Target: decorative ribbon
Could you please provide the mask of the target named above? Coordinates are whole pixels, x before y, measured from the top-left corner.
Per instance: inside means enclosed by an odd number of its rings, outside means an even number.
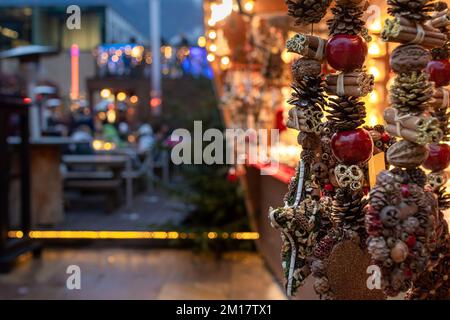
[[[318,42],[319,41],[317,50],[315,54],[315,59],[321,61],[323,58],[324,52],[325,42],[322,38],[318,38]]]
[[[419,44],[422,43],[425,38],[425,31],[422,25],[420,24],[416,24],[417,34],[415,38],[411,43],[415,44]]]
[[[292,296],[292,286],[293,276],[295,265],[295,260],[297,253],[294,240],[291,235],[282,228],[276,221],[274,214],[276,210],[272,210],[269,214],[270,219],[272,224],[275,228],[280,229],[289,241],[291,246],[291,253],[289,269],[287,283],[287,292],[286,292],[288,296]]]
[[[402,116],[400,116],[398,111],[397,109],[393,109],[395,110],[395,114],[394,119],[396,125],[397,135],[400,137],[402,137],[401,133],[402,125],[401,121],[410,117],[409,113]]]
[[[344,78],[344,73],[340,73],[337,78],[337,84],[336,93],[338,96],[342,96],[345,95],[345,91]]]

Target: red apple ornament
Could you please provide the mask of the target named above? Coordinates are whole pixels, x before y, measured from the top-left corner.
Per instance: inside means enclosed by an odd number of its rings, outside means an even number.
[[[355,165],[365,163],[372,157],[373,151],[373,141],[369,132],[361,128],[357,129],[339,132],[334,134],[331,140],[331,147],[333,154],[338,161],[346,165]]]
[[[357,35],[350,35],[342,34],[331,37],[328,41],[326,47],[326,57],[330,66],[336,70],[345,71],[352,71],[362,67],[366,58],[368,51],[367,45],[363,38]]]
[[[436,87],[446,86],[450,84],[450,63],[448,59],[443,59],[439,60],[433,60],[429,62],[426,68],[426,72],[428,73],[430,77],[430,81],[434,82]]]
[[[446,144],[429,144],[429,153],[428,157],[422,165],[425,168],[435,172],[441,171],[446,169],[450,163],[450,146]]]

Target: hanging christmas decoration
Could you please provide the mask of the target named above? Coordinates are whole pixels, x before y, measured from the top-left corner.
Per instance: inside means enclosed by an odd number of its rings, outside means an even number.
[[[369,237],[367,241],[368,247],[373,263],[380,267],[382,274],[382,289],[388,296],[394,296],[409,289],[427,267],[433,238],[433,223],[438,215],[438,204],[432,192],[425,186],[427,178],[424,172],[419,168],[429,156],[428,144],[438,142],[444,135],[438,120],[425,112],[432,102],[433,90],[433,83],[429,81],[429,75],[424,71],[431,60],[431,54],[425,49],[444,46],[448,36],[424,22],[430,20],[428,13],[433,10],[429,0],[406,1],[400,0],[388,0],[389,12],[394,18],[386,21],[382,36],[383,40],[402,43],[391,54],[391,68],[397,75],[390,90],[391,107],[385,110],[386,131],[391,135],[401,139],[390,147],[387,152],[387,161],[396,168],[381,172],[376,179],[376,183],[369,195],[369,203],[366,207],[366,229]]]
[[[431,171],[427,178],[427,188],[435,194],[438,200],[439,209],[433,217],[433,227],[432,239],[429,244],[430,256],[426,269],[413,282],[413,286],[407,294],[407,299],[450,299],[450,238],[448,226],[442,211],[450,209],[450,196],[446,191],[447,175],[445,171],[450,163],[450,146],[445,143],[439,143],[440,138],[430,144],[428,156],[423,163],[423,167]],[[449,94],[445,86],[450,83],[449,45],[448,41],[445,45],[431,50],[432,59],[428,64],[426,70],[435,86],[434,98],[435,102],[431,104],[431,113],[435,118],[442,132],[442,141],[448,141],[448,114]],[[448,36],[449,32],[448,8],[446,3],[438,1],[435,5],[435,12],[431,15],[431,19],[428,24]]]

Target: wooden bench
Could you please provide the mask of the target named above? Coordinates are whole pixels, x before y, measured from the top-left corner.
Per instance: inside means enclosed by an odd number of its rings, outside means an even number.
[[[123,183],[122,174],[127,169],[130,160],[127,156],[119,155],[64,155],[62,161],[67,168],[67,172],[63,173],[64,177],[64,190],[76,190],[81,192],[100,193],[106,194],[106,210],[110,212],[117,208],[122,198],[122,189]]]

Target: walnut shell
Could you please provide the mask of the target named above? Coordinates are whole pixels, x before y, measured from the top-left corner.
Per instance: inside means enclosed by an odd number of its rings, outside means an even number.
[[[427,159],[428,155],[428,148],[405,140],[401,140],[390,147],[387,152],[387,161],[392,165],[397,167],[411,169],[415,168],[419,166]]]
[[[409,44],[407,45],[402,45],[398,47],[393,51],[390,59],[390,63],[393,70],[397,73],[406,73],[414,71],[420,71],[424,69],[432,58],[432,57],[428,50],[419,45],[413,45]]]
[[[320,63],[316,60],[303,58],[300,58],[293,63],[292,68],[292,73],[295,80],[299,82],[302,81],[305,76],[318,76],[320,75],[322,71],[322,67]]]

